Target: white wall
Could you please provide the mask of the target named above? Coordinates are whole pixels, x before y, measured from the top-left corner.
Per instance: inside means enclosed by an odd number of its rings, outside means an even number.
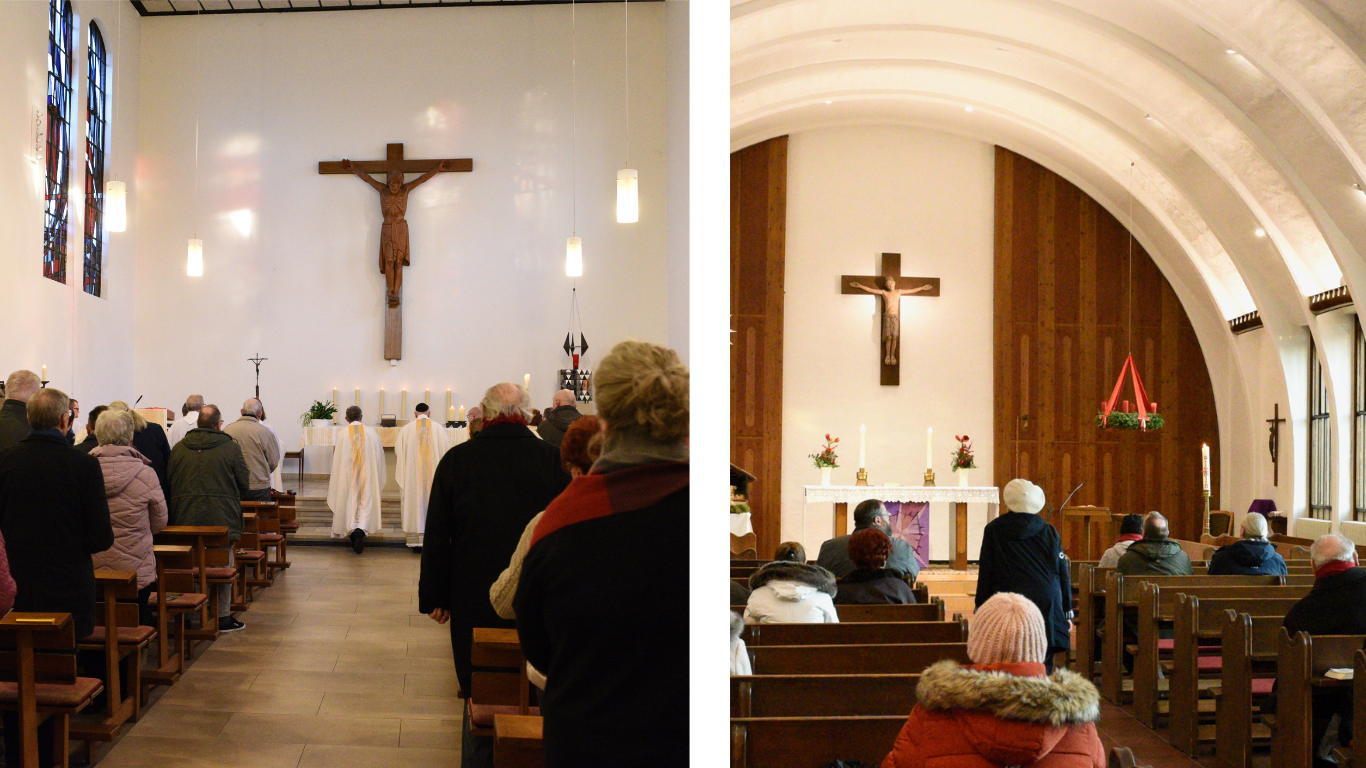
[[[131,181],[137,140],[137,55],[140,19],[130,4],[119,0],[80,0],[72,5],[76,18],[72,119],[67,284],[43,278],[43,256],[48,6],[47,1],[0,2],[0,109],[0,274],[0,316],[5,332],[0,335],[0,377],[20,367],[38,372],[46,364],[51,385],[80,398],[85,406],[121,398],[133,400],[133,255],[137,233],[106,234],[103,296],[97,298],[81,291],[84,212],[87,50],[89,21],[98,23],[108,52],[110,72],[108,93],[110,126],[106,147],[106,177]],[[120,25],[124,39],[120,58]],[[44,120],[35,128],[35,115]]]
[[[993,299],[994,153],[990,144],[932,131],[897,127],[847,127],[794,134],[789,143],[784,337],[782,538],[803,540],[810,550],[830,535],[830,506],[812,505],[802,533],[802,486],[820,481],[807,455],[817,450],[827,432],[843,438],[835,484],[853,484],[857,465],[859,424],[868,427],[867,463],[870,483],[922,484],[925,465],[925,428],[935,427],[933,463],[939,485],[958,483],[949,466],[954,433],[972,437],[978,469],[972,471],[973,485],[993,482]],[[941,297],[902,299],[902,366],[900,387],[879,385],[880,312],[876,298],[840,295],[839,275],[879,273],[881,252],[901,252],[903,275],[941,277]],[[948,560],[951,511],[944,504],[931,509],[931,559]],[[970,508],[969,558],[976,558],[986,510]]]
[[[531,373],[534,406],[548,405],[565,358],[559,348],[568,327],[572,281],[563,274],[565,238],[572,233],[574,169],[577,165],[577,233],[584,241],[585,275],[577,281],[584,330],[591,346],[588,365],[626,337],[669,343],[671,294],[666,239],[671,215],[666,188],[665,4],[640,4],[630,10],[631,165],[639,170],[641,221],[629,226],[614,223],[615,172],[625,161],[623,18],[619,4],[578,7],[577,153],[571,116],[570,7],[564,6],[392,10],[146,19],[143,26],[137,278],[142,291],[136,319],[137,388],[148,404],[177,408],[189,392],[200,392],[230,412],[251,393],[253,353],[263,354],[262,397],[287,446],[298,444],[297,414],[337,386],[344,407],[361,386],[367,422],[378,417],[378,391],[409,391],[409,408],[427,387],[440,408],[450,387],[458,404],[473,406],[488,385]],[[403,142],[409,158],[471,157],[474,173],[442,174],[414,192],[408,207],[413,265],[404,271],[404,358],[395,368],[382,359],[383,278],[377,269],[379,224],[377,194],[355,177],[317,174],[318,160],[381,159],[387,142]],[[205,277],[185,277],[186,240],[196,234],[205,241]],[[196,104],[200,122],[199,192],[195,193],[194,132]]]

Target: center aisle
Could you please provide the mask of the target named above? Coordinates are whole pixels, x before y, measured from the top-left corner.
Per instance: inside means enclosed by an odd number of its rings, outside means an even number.
[[[100,762],[106,768],[158,765],[327,768],[452,765],[459,764],[461,717],[448,630],[416,612],[419,557],[405,548],[370,548],[357,557],[348,547],[294,547],[288,551],[292,565],[239,617],[248,628],[222,637],[201,652],[175,687],[158,689],[143,717]]]

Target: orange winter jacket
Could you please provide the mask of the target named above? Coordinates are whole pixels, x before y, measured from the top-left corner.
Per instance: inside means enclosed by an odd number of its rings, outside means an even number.
[[[1004,765],[1025,768],[1105,768],[1104,750],[1094,724],[1100,717],[1098,692],[1089,681],[1065,669],[1045,678],[1043,664],[1025,663],[963,666],[943,660],[925,671],[915,693],[918,701],[881,768],[997,768]]]

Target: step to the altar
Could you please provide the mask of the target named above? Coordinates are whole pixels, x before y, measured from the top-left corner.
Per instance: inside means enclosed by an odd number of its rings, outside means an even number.
[[[946,618],[959,613],[970,620],[975,610],[975,596],[977,580],[977,571],[975,567],[964,570],[955,570],[946,566],[932,565],[921,570],[916,580],[928,588],[930,596],[942,599],[945,605]]]
[[[326,482],[317,483],[309,481],[304,483],[303,493],[296,497],[296,518],[300,525],[299,531],[290,539],[300,541],[333,541],[346,545],[346,539],[333,537],[331,530],[333,515],[326,503]],[[367,539],[373,543],[405,541],[407,536],[401,529],[400,496],[394,492],[381,493],[381,529],[369,535]]]

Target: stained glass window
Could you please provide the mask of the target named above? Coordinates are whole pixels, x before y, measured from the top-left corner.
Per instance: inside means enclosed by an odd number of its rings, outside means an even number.
[[[107,121],[106,56],[104,41],[96,25],[92,22],[89,28],[87,108],[85,211],[83,290],[95,296],[101,296],[105,146]]]
[[[46,168],[44,256],[44,276],[65,284],[66,270],[70,156],[70,115],[73,72],[71,55],[73,44],[73,15],[70,0],[50,0]]]

